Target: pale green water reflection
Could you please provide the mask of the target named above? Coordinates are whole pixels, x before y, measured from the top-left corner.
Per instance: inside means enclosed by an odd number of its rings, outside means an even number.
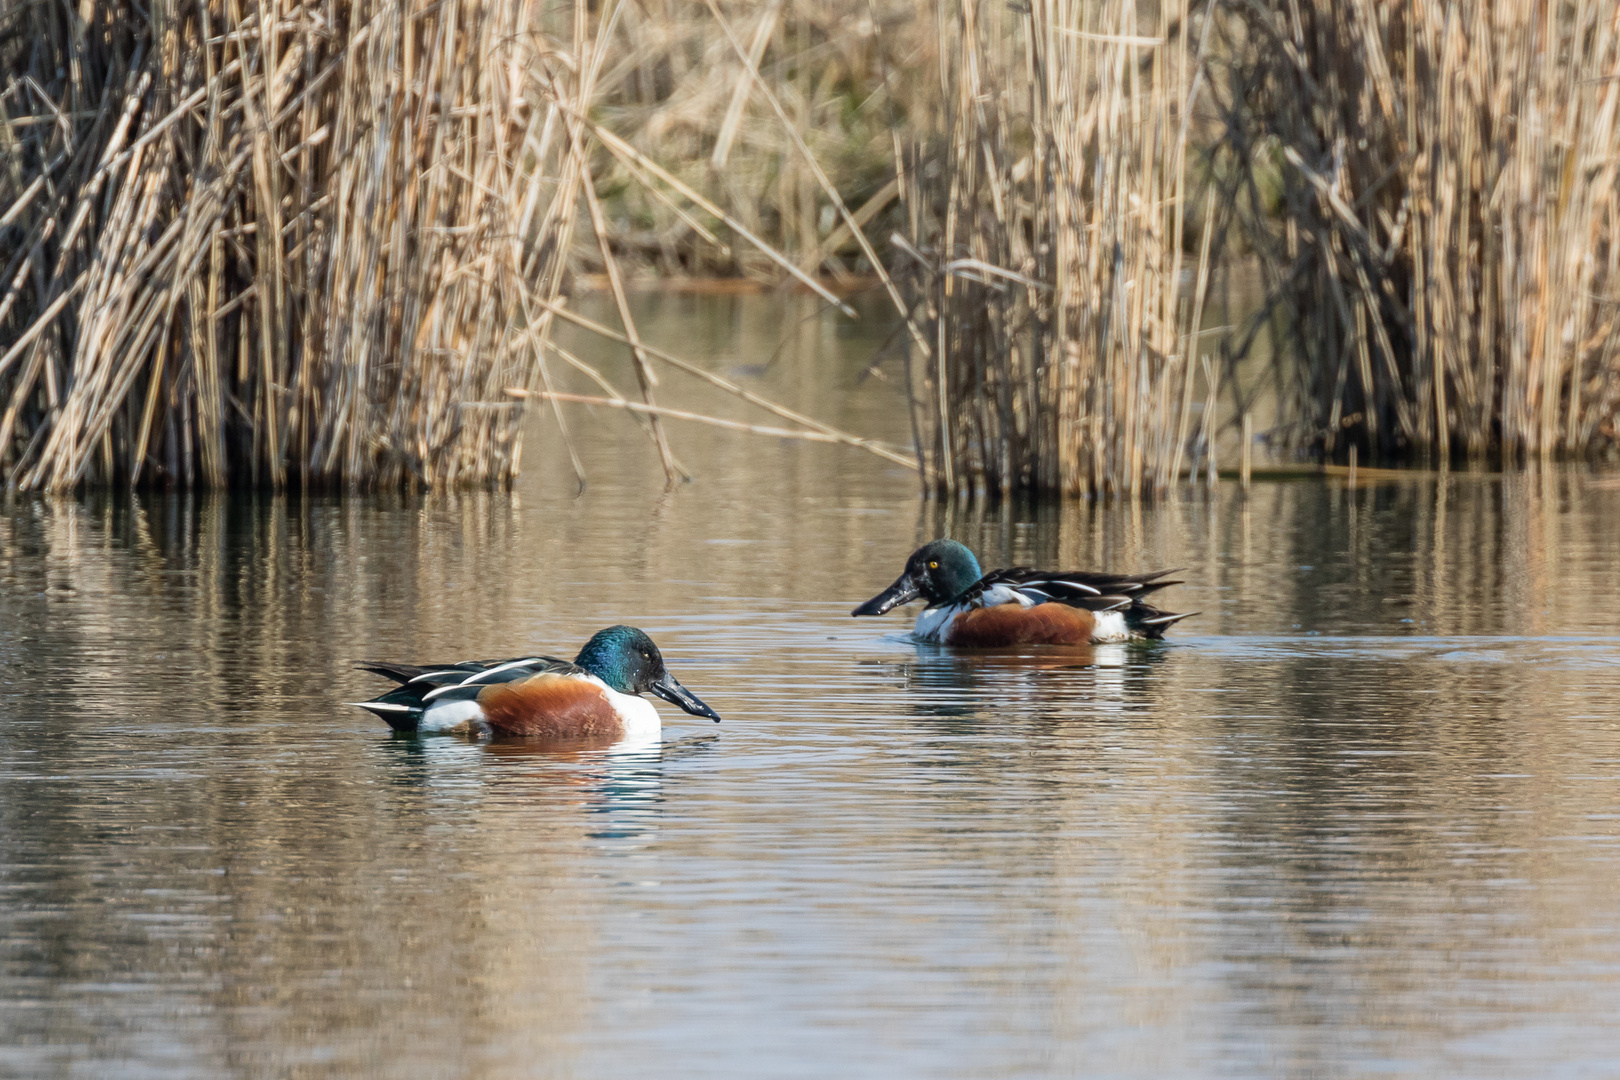
[[[575,500],[547,435],[536,439],[519,493],[422,500],[21,500],[0,510],[0,1068],[6,1076],[954,1077],[1613,1077],[1620,1052],[1620,492],[1579,474],[1420,480],[1349,490],[1333,483],[1264,484],[1159,506],[943,508],[918,502],[908,474],[856,452],[671,425],[676,448],[699,482],[664,495],[645,445],[583,438],[592,485]],[[352,660],[573,648],[593,629],[622,619],[649,629],[679,677],[726,716],[718,728],[670,710],[661,754],[552,757],[506,747],[399,738],[343,704],[378,687]],[[1164,647],[970,658],[907,644],[905,618],[852,621],[847,610],[890,580],[917,539],[945,531],[974,544],[991,564],[1188,568],[1167,606],[1203,610]],[[905,419],[857,380],[882,330],[845,337],[814,317],[757,385],[860,431],[903,440]],[[758,302],[664,300],[658,332],[718,366],[753,364],[794,320]],[[668,379],[659,392],[673,405],[704,400]]]

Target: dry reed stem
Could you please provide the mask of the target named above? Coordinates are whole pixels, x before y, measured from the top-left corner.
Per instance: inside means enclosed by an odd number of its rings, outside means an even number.
[[[895,452],[874,441],[861,438],[839,430],[813,418],[794,411],[750,391],[725,378],[671,354],[642,342],[640,347],[647,356],[662,361],[748,403],[824,434],[835,437],[838,442],[864,449],[894,463],[915,469],[920,466],[915,459]],[[627,345],[632,344],[628,336],[562,307],[553,305],[550,309],[555,316],[609,340]]]
[[[508,394],[520,398],[545,398],[556,401],[617,408],[643,415],[663,416],[697,422],[729,430],[765,436],[855,446],[870,449],[876,444],[835,433],[809,430],[788,429],[754,424],[682,410],[630,401],[620,397],[602,397],[561,392],[532,392],[517,388],[508,388]],[[901,458],[901,463],[916,465]]]

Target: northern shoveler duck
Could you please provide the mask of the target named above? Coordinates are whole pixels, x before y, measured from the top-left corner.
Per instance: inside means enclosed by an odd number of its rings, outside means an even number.
[[[853,616],[878,616],[917,598],[926,599],[927,606],[916,619],[915,636],[921,640],[960,647],[990,648],[1034,644],[1077,644],[1160,638],[1169,626],[1194,613],[1168,614],[1142,601],[1144,596],[1180,581],[1162,581],[1172,570],[1133,576],[1083,571],[1051,572],[1022,567],[983,573],[973,553],[961,543],[942,538],[920,548],[909,557],[904,573],[887,589],[853,610]]]
[[[692,714],[720,721],[720,716],[679,683],[667,670],[658,649],[642,630],[619,624],[596,633],[572,662],[543,655],[500,661],[479,661],[424,665],[366,662],[359,668],[393,679],[400,685],[373,700],[353,703],[385,719],[396,731],[563,738],[643,738],[657,735],[661,726],[657,709],[639,695],[650,692]]]

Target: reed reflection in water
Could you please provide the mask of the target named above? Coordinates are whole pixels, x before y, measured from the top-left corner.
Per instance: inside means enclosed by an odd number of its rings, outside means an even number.
[[[419,500],[149,499],[13,500],[0,515],[0,1075],[602,1076],[1603,1076],[1613,1070],[1620,989],[1620,635],[1620,489],[1583,472],[1263,484],[1155,506],[919,504],[908,473],[831,448],[692,430],[674,440],[700,481],[670,493],[609,434],[581,446],[593,480],[585,494],[536,471],[516,494]],[[349,702],[378,688],[353,660],[566,651],[616,620],[646,628],[678,677],[727,718],[719,727],[666,710],[665,742],[654,752],[614,755],[395,737]],[[967,656],[909,643],[906,616],[853,621],[848,610],[890,580],[918,541],[944,532],[972,545],[986,564],[1185,569],[1173,608],[1204,611],[1161,646]],[[880,436],[893,415],[850,399],[865,358],[825,339],[821,378],[788,363],[759,377],[783,400]]]

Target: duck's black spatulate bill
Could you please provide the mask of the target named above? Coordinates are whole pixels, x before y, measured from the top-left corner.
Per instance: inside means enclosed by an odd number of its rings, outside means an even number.
[[[667,671],[651,685],[651,692],[657,696],[676,705],[687,713],[712,719],[718,723],[722,718],[713,710],[683,686]]]
[[[908,571],[904,573],[886,590],[857,607],[851,614],[856,617],[869,616],[881,616],[896,607],[916,599],[920,596],[920,589]]]

